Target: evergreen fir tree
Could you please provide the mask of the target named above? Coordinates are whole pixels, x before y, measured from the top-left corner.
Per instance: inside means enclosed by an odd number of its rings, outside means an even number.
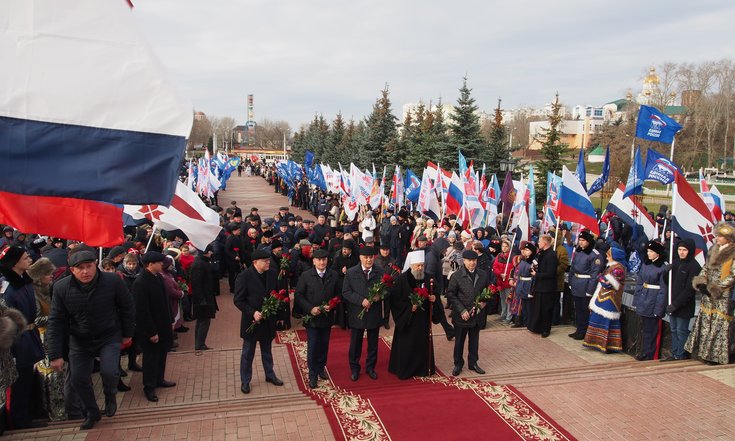
[[[469,162],[472,158],[478,163],[483,162],[486,151],[485,146],[485,142],[481,134],[481,127],[479,122],[478,107],[475,103],[475,99],[471,95],[472,90],[467,87],[467,77],[463,77],[463,85],[460,89],[460,96],[454,109],[454,114],[450,115],[451,122],[450,126],[455,147],[460,149]]]
[[[500,161],[509,158],[510,151],[508,146],[506,129],[502,122],[502,115],[500,107],[501,99],[498,100],[498,105],[495,110],[494,119],[491,125],[486,160],[487,170],[496,171],[500,170]]]
[[[432,153],[428,159],[440,165],[442,168],[455,170],[458,164],[458,159],[456,147],[452,144],[441,101],[440,99],[438,104],[431,114],[432,118],[431,125],[429,130],[427,143],[429,146],[428,150]]]
[[[342,147],[341,142],[345,133],[345,124],[341,112],[339,112],[331,125],[331,129],[325,145],[325,149],[321,158],[320,161],[326,164],[332,165],[341,160],[340,149]]]
[[[372,113],[366,118],[365,122],[366,130],[364,142],[360,148],[358,165],[363,168],[375,163],[376,168],[381,167],[386,164],[394,163],[405,155],[398,147],[398,135],[396,123],[397,119],[392,113],[391,104],[389,97],[389,91],[386,84],[386,88],[381,91],[381,97],[377,99],[373,107]]]
[[[303,124],[299,131],[294,134],[290,156],[291,159],[298,163],[302,163],[304,159],[306,147],[305,146],[305,129]]]
[[[558,174],[561,172],[563,163],[562,158],[567,152],[568,145],[561,143],[561,137],[563,133],[560,128],[563,117],[561,113],[561,107],[558,92],[555,97],[555,101],[552,105],[552,110],[548,117],[549,129],[542,129],[539,139],[542,143],[541,153],[544,158],[537,162],[537,178],[538,184],[536,188],[537,203],[544,203],[546,199],[547,179],[547,172],[555,172]]]

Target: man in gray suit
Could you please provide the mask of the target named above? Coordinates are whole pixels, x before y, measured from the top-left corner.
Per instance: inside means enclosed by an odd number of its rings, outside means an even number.
[[[348,305],[348,322],[351,329],[351,338],[349,352],[349,359],[352,381],[357,381],[360,373],[360,360],[363,337],[366,330],[368,343],[366,362],[366,374],[373,379],[377,379],[375,368],[377,360],[379,328],[383,323],[383,301],[376,296],[372,299],[368,299],[370,287],[381,282],[384,272],[379,266],[374,265],[375,249],[371,247],[362,247],[359,251],[360,264],[348,269],[344,279],[342,294]],[[366,310],[362,318],[358,317],[362,310]]]

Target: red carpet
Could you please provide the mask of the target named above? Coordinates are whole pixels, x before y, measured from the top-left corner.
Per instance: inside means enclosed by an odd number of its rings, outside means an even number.
[[[332,332],[327,367],[330,377],[328,381],[319,381],[319,389],[308,389],[308,370],[306,364],[306,336],[304,330],[279,332],[279,341],[289,346],[289,354],[300,389],[325,407],[335,438],[347,440],[404,440],[427,439],[456,440],[479,439],[506,440],[571,440],[575,439],[512,387],[495,385],[491,382],[449,377],[440,374],[432,377],[401,380],[387,371],[390,349],[387,342],[380,341],[377,368],[378,380],[371,380],[364,372],[364,360],[367,343],[363,343],[362,374],[357,382],[351,382],[348,358],[350,332],[334,328]]]

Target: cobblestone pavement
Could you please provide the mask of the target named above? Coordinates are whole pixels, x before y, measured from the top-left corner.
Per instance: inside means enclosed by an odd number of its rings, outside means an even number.
[[[567,337],[571,327],[554,327],[550,337],[545,339],[521,329],[512,329],[499,323],[492,315],[480,338],[479,364],[487,371],[481,378],[512,385],[580,440],[718,440],[735,439],[735,369],[729,366],[707,366],[695,361],[671,362],[636,362],[626,354],[604,354],[582,348],[580,343]],[[120,408],[115,418],[105,418],[90,432],[77,431],[78,422],[55,424],[45,429],[6,433],[5,440],[140,440],[334,440],[323,409],[298,391],[285,346],[274,344],[273,350],[276,373],[286,383],[282,388],[266,383],[257,352],[251,394],[245,396],[239,391],[240,317],[223,280],[222,294],[218,299],[221,310],[212,324],[207,344],[214,349],[201,353],[193,351],[194,322],[189,323],[190,331],[179,335],[180,348],[169,356],[166,378],[177,382],[177,387],[159,390],[159,403],[150,403],[143,397],[140,373],[131,373],[123,380],[132,386],[132,391],[117,395]],[[246,214],[251,206],[257,206],[262,217],[268,217],[288,202],[260,177],[233,177],[228,184],[229,190],[220,194],[220,204],[225,206],[235,199]],[[437,367],[445,373],[451,371],[453,342],[447,341],[440,326],[433,328]],[[292,208],[307,219],[315,216]],[[464,370],[462,375],[480,377],[473,372]],[[392,330],[381,329],[381,335],[392,335]]]

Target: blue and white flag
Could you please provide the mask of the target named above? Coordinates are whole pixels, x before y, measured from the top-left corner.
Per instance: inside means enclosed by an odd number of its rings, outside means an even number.
[[[636,137],[643,139],[670,144],[672,143],[676,134],[682,129],[681,125],[669,116],[661,112],[657,109],[651,106],[641,105],[638,116],[636,128]]]
[[[406,176],[404,182],[405,194],[406,198],[412,202],[416,203],[418,201],[421,183],[421,179],[410,169],[406,169]]]
[[[305,153],[304,164],[306,168],[307,169],[311,169],[314,159],[314,153],[310,151],[307,150]]]
[[[668,158],[654,150],[649,148],[647,152],[646,162],[644,176],[645,176],[644,180],[651,180],[656,181],[662,184],[669,184],[675,181],[675,171],[682,171]]]
[[[574,174],[582,185],[585,191],[587,191],[586,178],[586,169],[584,159],[584,148],[581,146],[578,158],[578,162],[576,170]]]
[[[624,198],[634,194],[642,194],[643,190],[644,173],[644,169],[640,151],[640,146],[636,150],[633,163],[631,167],[626,185],[625,191],[623,196]]]
[[[606,152],[606,154],[602,168],[602,172],[600,176],[594,181],[587,191],[587,194],[591,196],[593,194],[601,190],[607,182],[609,177],[610,167],[610,150],[608,145]]]

